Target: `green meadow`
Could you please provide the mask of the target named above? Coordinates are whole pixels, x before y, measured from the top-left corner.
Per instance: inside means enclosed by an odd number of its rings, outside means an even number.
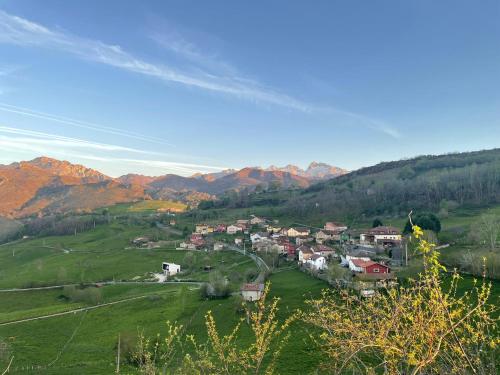
[[[109,223],[76,235],[44,237],[18,241],[0,246],[0,289],[60,286],[52,289],[0,292],[0,344],[4,351],[0,358],[0,368],[6,367],[9,357],[14,356],[11,373],[16,374],[34,373],[47,374],[108,374],[114,371],[118,336],[132,347],[140,331],[149,337],[166,333],[166,321],[174,321],[183,325],[187,334],[195,334],[200,341],[206,340],[205,316],[208,311],[212,311],[221,333],[228,333],[243,317],[237,310],[238,296],[217,300],[201,300],[198,281],[209,281],[210,270],[220,271],[229,281],[233,291],[237,291],[247,273],[256,275],[258,268],[251,259],[233,251],[212,252],[175,250],[182,237],[157,227],[151,213],[146,210],[120,217],[113,217]],[[282,321],[304,306],[306,298],[318,296],[327,284],[290,267],[270,275],[271,295],[280,297],[280,310],[278,316]],[[278,374],[315,372],[321,357],[313,344],[307,327],[295,322],[290,328],[292,339],[287,342],[278,361]],[[488,210],[460,210],[442,219],[443,233],[467,233],[480,215]],[[163,261],[179,263],[184,271],[173,279],[194,282],[189,284],[179,283],[151,283],[152,274],[161,272],[161,265]],[[261,208],[256,212],[246,209],[219,211],[206,222],[230,222],[238,218],[247,217],[250,213],[265,214],[266,208]],[[459,262],[467,247],[456,244],[441,251],[445,262]],[[130,242],[140,235],[163,241],[160,248],[137,248]],[[185,214],[176,216],[177,228],[190,227],[200,218]],[[122,353],[121,373],[137,373],[136,368],[128,361],[129,353]],[[421,269],[419,259],[415,258],[408,269],[400,273],[401,277],[414,275]],[[244,344],[252,338],[249,327],[243,322],[238,342]],[[473,287],[472,277],[465,277],[461,284],[460,293]],[[129,204],[108,209],[114,215],[119,215],[129,210]],[[386,223],[402,227],[405,219],[381,219]],[[492,301],[499,303],[499,284],[494,282]],[[366,219],[356,225],[361,228],[369,225],[370,220]],[[281,223],[292,224],[298,220],[288,218]],[[323,224],[318,221],[304,223],[315,226]],[[485,249],[472,248],[477,253]],[[115,282],[100,286],[100,282]]]
[[[166,321],[175,321],[184,326],[187,333],[194,333],[201,341],[205,339],[205,313],[212,310],[222,333],[228,333],[243,316],[236,309],[239,299],[235,296],[219,300],[201,300],[198,284],[140,282],[150,279],[153,272],[161,272],[161,261],[180,263],[183,270],[174,280],[207,281],[211,273],[204,270],[207,265],[229,278],[232,290],[236,291],[245,279],[245,272],[257,273],[258,268],[251,259],[233,251],[212,252],[175,250],[175,241],[164,241],[170,245],[152,249],[132,247],[131,240],[138,236],[156,236],[158,229],[148,225],[130,225],[116,220],[107,225],[99,226],[90,231],[69,236],[55,236],[24,240],[0,246],[0,289],[8,289],[56,286],[50,289],[0,292],[0,343],[6,349],[0,359],[0,368],[6,366],[9,356],[15,357],[10,373],[25,373],[31,371],[46,374],[108,374],[114,370],[118,336],[133,343],[139,331],[150,337],[166,331]],[[302,306],[306,296],[316,296],[327,285],[293,268],[271,275],[272,295],[281,297],[279,317],[283,319]],[[317,366],[317,359],[306,331],[297,324],[291,327],[298,336],[288,342],[279,363],[280,372],[286,373],[292,369],[310,372]],[[133,373],[137,370],[127,360],[125,353],[121,367],[124,373]],[[240,337],[240,343],[248,342],[250,332],[244,324]],[[72,299],[75,290],[83,295],[88,292],[88,298]],[[103,286],[97,282],[117,282]],[[89,311],[77,310],[97,306]],[[75,286],[57,286],[75,283]]]

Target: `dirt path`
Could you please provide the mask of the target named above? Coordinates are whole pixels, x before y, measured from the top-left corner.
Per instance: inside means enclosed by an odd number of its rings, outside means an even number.
[[[84,312],[95,309],[99,308],[118,304],[140,299],[146,298],[151,296],[149,293],[148,295],[138,296],[116,301],[105,303],[98,305],[81,308],[51,314],[42,316],[23,319],[2,323],[0,323],[0,326],[3,326],[16,324],[44,319],[66,315],[71,314],[75,314],[80,312]]]
[[[107,282],[99,282],[84,284],[87,286],[91,286],[96,284],[105,285],[150,285],[173,284],[189,284],[200,285],[203,283],[200,281],[167,281],[163,282],[149,281],[111,281]],[[20,292],[42,290],[61,289],[67,286],[77,286],[82,284],[74,283],[72,284],[66,284],[50,286],[41,287],[25,288],[0,289],[0,293],[5,292]]]

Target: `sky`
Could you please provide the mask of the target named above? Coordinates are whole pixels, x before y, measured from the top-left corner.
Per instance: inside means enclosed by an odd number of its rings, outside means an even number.
[[[304,167],[314,160],[352,170],[380,162],[422,155],[495,148],[500,146],[500,2],[494,0],[322,1],[172,1],[158,0],[130,1],[0,0],[0,163],[4,164],[44,155],[92,167],[114,177],[130,172],[150,175],[207,173],[229,168],[293,164]]]

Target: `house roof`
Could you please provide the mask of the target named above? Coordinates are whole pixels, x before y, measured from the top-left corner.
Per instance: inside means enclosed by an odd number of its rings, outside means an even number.
[[[310,254],[314,254],[313,250],[308,246],[304,245],[301,245],[298,249],[297,247],[297,251],[302,251],[303,253]]]
[[[241,288],[241,291],[263,291],[264,289],[264,284],[260,283],[258,284],[250,283],[246,283],[248,284],[243,284]]]
[[[360,259],[351,259],[351,261],[356,267],[365,268],[372,265],[377,264],[376,262],[369,260],[371,261],[368,261]]]
[[[325,226],[327,226],[344,227],[346,227],[346,225],[338,222],[327,222],[326,221]]]
[[[312,248],[315,249],[316,251],[325,252],[332,252],[336,251],[332,248],[328,246],[319,244],[317,245],[316,245]]]
[[[376,235],[374,234],[381,235],[390,235],[388,234],[396,235],[401,234],[400,230],[398,228],[390,226],[378,226],[380,227],[371,228],[368,232],[369,234]]]
[[[308,232],[310,231],[309,228],[305,227],[293,227],[289,229],[293,229],[298,232]]]
[[[343,232],[343,230],[327,230],[323,229],[319,231],[318,230],[317,234],[322,233],[326,235],[334,235],[339,234]]]
[[[368,261],[360,259],[351,259],[351,261],[356,267],[365,268],[373,265],[377,265],[386,268],[388,268],[388,266],[372,261]]]
[[[311,258],[312,260],[316,260],[320,258],[324,258],[325,257],[319,254],[313,254]]]

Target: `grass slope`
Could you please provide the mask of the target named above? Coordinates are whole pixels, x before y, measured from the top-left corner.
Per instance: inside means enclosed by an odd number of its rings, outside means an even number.
[[[129,227],[117,224],[99,226],[96,229],[73,236],[56,236],[24,241],[0,247],[0,288],[15,288],[64,284],[71,283],[143,279],[149,272],[161,272],[161,263],[165,261],[179,263],[186,272],[178,276],[182,279],[208,280],[208,274],[200,268],[209,265],[226,273],[235,272],[241,273],[250,268],[255,268],[254,264],[248,262],[248,258],[235,252],[227,251],[212,253],[194,252],[194,262],[190,269],[186,268],[185,259],[187,251],[173,249],[176,243],[157,249],[140,249],[131,247],[130,240],[139,235],[152,235],[155,230],[147,227]]]
[[[176,285],[160,285],[152,291],[145,289],[112,286],[102,288],[107,300],[148,291],[157,297],[93,310],[86,313],[73,314],[37,321],[8,326],[0,326],[0,336],[6,341],[16,358],[11,373],[22,373],[23,366],[40,366],[40,373],[49,374],[65,374],[69,373],[90,374],[108,374],[114,370],[115,347],[119,333],[124,337],[136,334],[138,330],[143,330],[146,335],[154,335],[159,332],[164,333],[166,320],[176,321],[184,325],[187,332],[196,334],[202,341],[205,337],[204,316],[209,309],[213,312],[221,332],[228,333],[241,317],[234,310],[234,297],[224,300],[200,301],[198,291]],[[294,269],[271,276],[272,294],[281,297],[280,319],[303,305],[304,296],[317,296],[325,284]],[[305,330],[299,325],[293,325],[293,338],[286,345],[278,365],[278,372],[282,374],[301,373],[308,373],[316,367],[317,356],[313,352]],[[23,315],[26,308],[44,311],[45,306],[57,303],[57,291],[39,291],[29,297],[37,302],[15,303],[16,297],[12,295],[7,298],[18,307],[9,307],[11,315],[19,309],[19,316]],[[240,339],[242,343],[249,340],[249,330],[244,326]],[[125,363],[124,368],[126,373],[135,373],[134,369]]]

